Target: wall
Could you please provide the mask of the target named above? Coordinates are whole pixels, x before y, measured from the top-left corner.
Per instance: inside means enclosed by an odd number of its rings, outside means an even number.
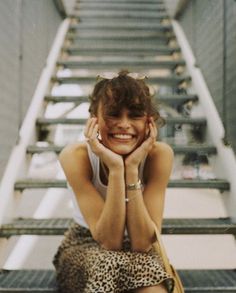
[[[2,176],[13,146],[17,143],[19,129],[29,106],[37,83],[43,68],[44,68],[46,59],[57,31],[58,27],[61,22],[61,18],[55,7],[53,0],[9,0],[5,1],[0,1],[0,74],[0,167],[0,179]]]
[[[224,124],[226,133],[225,140],[232,145],[235,152],[236,150],[236,117],[235,113],[236,105],[236,86],[235,82],[236,78],[236,17],[236,1],[232,0],[207,0],[203,1],[195,0],[189,0],[182,14],[178,19],[194,52],[198,65],[202,71],[221,118]]]
[[[73,11],[74,6],[76,2],[76,0],[63,0],[63,3],[65,7],[66,13],[69,14]]]

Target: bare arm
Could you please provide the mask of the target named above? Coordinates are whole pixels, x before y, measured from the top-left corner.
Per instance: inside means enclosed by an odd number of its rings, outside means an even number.
[[[107,149],[100,143],[96,137],[96,132],[95,121],[90,119],[89,126],[86,133],[89,137],[89,143],[93,151],[105,162],[109,169],[108,187],[105,201],[94,187],[91,181],[92,177],[92,171],[88,156],[86,144],[78,144],[73,146],[69,146],[64,149],[60,155],[59,159],[68,181],[72,188],[75,194],[82,213],[89,227],[94,239],[104,248],[112,250],[117,250],[121,249],[125,226],[125,193],[124,170],[124,165],[122,157],[119,156]],[[92,128],[92,132],[88,130]]]
[[[59,159],[68,181],[74,192],[82,213],[89,227],[94,239],[104,247],[104,248],[114,250],[119,250],[122,244],[125,224],[125,215],[124,172],[122,168],[118,168],[110,171],[108,189],[105,201],[94,187],[91,181],[92,176],[92,172],[87,153],[87,148],[85,144],[75,145],[66,147],[61,153]]]
[[[152,122],[150,137],[136,150],[126,159],[125,164],[126,184],[131,184],[138,181],[138,158],[142,158],[148,151],[148,155],[145,170],[147,181],[143,194],[141,190],[127,190],[126,195],[130,200],[127,204],[126,216],[128,232],[131,240],[131,246],[134,251],[145,251],[149,250],[155,238],[154,229],[154,225],[157,225],[161,231],[164,202],[164,197],[170,174],[172,167],[173,153],[170,147],[163,143],[155,143],[156,132],[153,120]]]

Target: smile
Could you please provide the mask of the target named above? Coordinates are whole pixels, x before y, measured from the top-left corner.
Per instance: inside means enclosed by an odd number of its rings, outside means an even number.
[[[129,134],[111,134],[110,136],[114,138],[126,140],[128,139],[132,139],[133,137],[133,135]]]

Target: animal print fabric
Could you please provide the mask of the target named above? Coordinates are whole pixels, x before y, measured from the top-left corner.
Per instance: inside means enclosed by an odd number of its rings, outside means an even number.
[[[53,263],[56,269],[59,292],[64,293],[115,293],[124,292],[141,287],[149,286],[153,286],[164,282],[168,292],[173,292],[174,280],[164,271],[162,261],[155,251],[144,252],[131,252],[128,237],[125,237],[122,251],[111,251],[101,248],[93,238],[89,230],[74,223],[66,233],[64,239],[59,247],[57,252],[54,258]]]

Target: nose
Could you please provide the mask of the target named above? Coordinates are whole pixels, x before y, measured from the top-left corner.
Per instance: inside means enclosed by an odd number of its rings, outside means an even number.
[[[130,120],[128,116],[128,115],[125,114],[121,116],[117,122],[117,126],[120,128],[126,129],[130,127]]]

